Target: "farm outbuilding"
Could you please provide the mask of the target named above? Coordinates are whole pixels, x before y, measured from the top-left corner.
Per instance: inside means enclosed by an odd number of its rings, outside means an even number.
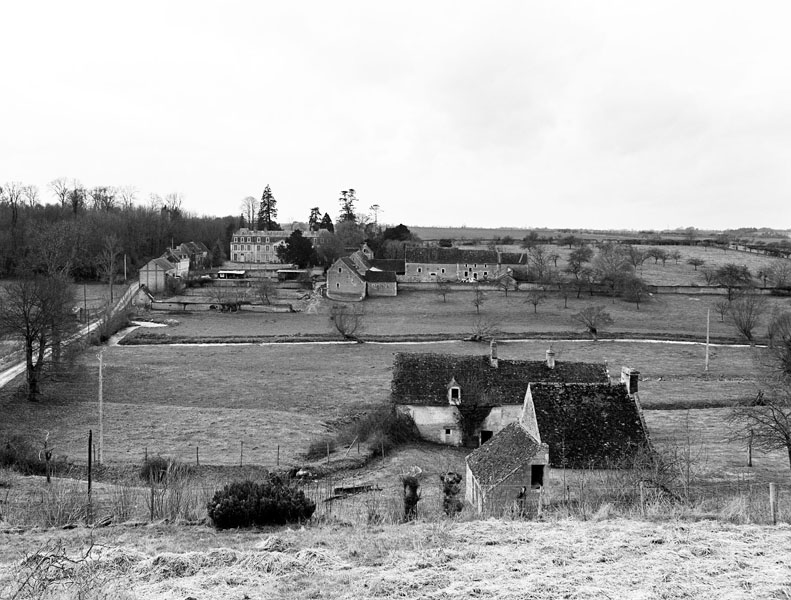
[[[145,285],[151,293],[160,293],[165,291],[167,278],[177,275],[177,267],[165,258],[160,257],[151,260],[142,267],[139,271],[139,280],[140,284]]]
[[[489,442],[478,448],[466,457],[466,499],[476,510],[477,514],[501,515],[507,512],[522,514],[535,511],[544,485],[549,475],[549,447],[537,438],[537,431],[527,423],[521,420],[509,425],[496,434]]]

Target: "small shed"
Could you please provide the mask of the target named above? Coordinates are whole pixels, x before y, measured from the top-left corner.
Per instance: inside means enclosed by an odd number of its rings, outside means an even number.
[[[521,514],[534,512],[540,500],[540,494],[549,476],[549,447],[536,438],[537,430],[521,419],[507,426],[466,457],[466,499],[475,509],[478,514],[501,515],[510,512]]]
[[[150,290],[151,293],[160,293],[165,291],[166,287],[166,278],[175,275],[177,271],[175,266],[171,262],[164,258],[160,257],[151,260],[142,267],[139,271],[139,282]]]
[[[365,272],[365,278],[367,286],[367,294],[372,297],[381,296],[393,297],[397,295],[397,280],[395,272],[391,271],[382,271],[375,268],[371,268]]]

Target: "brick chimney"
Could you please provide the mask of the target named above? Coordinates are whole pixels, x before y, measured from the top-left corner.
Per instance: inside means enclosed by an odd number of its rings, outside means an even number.
[[[629,394],[634,394],[638,393],[638,381],[640,372],[637,370],[629,367],[623,366],[621,370],[621,383],[625,385]]]
[[[496,369],[499,364],[498,360],[497,347],[497,343],[495,339],[490,342],[490,366]]]
[[[552,349],[551,346],[546,352],[546,363],[548,368],[553,369],[555,368],[555,353]]]

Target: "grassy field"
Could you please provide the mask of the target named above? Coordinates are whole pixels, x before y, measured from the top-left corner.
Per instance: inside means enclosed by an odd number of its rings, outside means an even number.
[[[270,531],[218,533],[206,527],[153,526],[134,529],[122,527],[89,530],[32,532],[25,536],[0,534],[0,595],[10,597],[27,581],[29,590],[41,585],[55,597],[170,598],[366,598],[641,598],[745,598],[782,599],[791,596],[791,571],[787,551],[791,543],[790,528],[701,522],[644,522],[610,518],[602,513],[591,521],[565,520],[545,522],[494,521],[418,523],[407,526],[334,525]],[[51,559],[52,571],[42,572],[23,558],[38,550]],[[74,560],[88,555],[89,560],[72,563],[56,557],[59,552]]]
[[[480,321],[510,335],[523,335],[527,337],[543,334],[572,337],[584,335],[582,328],[571,319],[571,315],[592,304],[604,305],[615,323],[600,335],[651,337],[656,336],[665,339],[692,339],[705,341],[707,310],[711,309],[711,335],[713,340],[738,342],[735,328],[728,322],[721,322],[713,307],[719,296],[656,295],[651,302],[641,304],[639,311],[635,304],[599,297],[568,298],[568,308],[564,308],[564,299],[551,294],[537,308],[536,313],[525,292],[509,292],[507,297],[500,291],[487,292],[485,301],[478,315],[472,303],[474,292],[458,290],[448,294],[445,303],[441,296],[430,292],[404,291],[394,298],[374,298],[358,306],[365,311],[362,329],[357,336],[396,336],[405,334],[434,335],[461,338],[471,336]],[[157,319],[176,319],[179,325],[165,329],[140,330],[137,334],[145,336],[167,336],[173,341],[182,341],[190,338],[218,340],[243,337],[338,335],[328,317],[332,302],[322,299],[314,312],[288,313],[194,313],[150,314]],[[791,307],[791,300],[783,298],[769,298],[770,306]],[[756,331],[759,341],[766,333],[761,324]]]
[[[280,445],[280,464],[297,464],[309,441],[325,432],[338,420],[388,401],[394,352],[406,351],[487,354],[487,344],[457,342],[425,345],[395,344],[176,346],[115,346],[104,349],[104,424],[105,458],[112,462],[137,462],[147,451],[194,461],[196,446],[204,463],[238,465],[240,458],[245,462],[275,466]],[[711,419],[709,411],[666,411],[662,408],[722,406],[747,401],[755,396],[753,357],[760,349],[721,347],[713,349],[708,373],[704,371],[704,347],[697,345],[581,341],[552,343],[559,360],[607,362],[614,377],[619,376],[621,364],[641,370],[640,399],[647,410],[652,437],[665,443],[677,437],[676,414],[688,415],[696,427]],[[48,430],[58,453],[83,462],[88,428],[97,431],[98,361],[93,353],[85,353],[74,365],[72,377],[45,387],[48,397],[35,405],[14,397],[10,389],[0,391],[0,405],[4,414],[0,434],[17,433],[41,440]],[[542,360],[548,343],[540,342],[502,342],[499,346],[500,357]],[[713,457],[727,454],[716,449],[729,446],[723,436],[704,439]],[[717,460],[712,464],[725,466],[727,461]],[[716,427],[725,427],[720,418]]]

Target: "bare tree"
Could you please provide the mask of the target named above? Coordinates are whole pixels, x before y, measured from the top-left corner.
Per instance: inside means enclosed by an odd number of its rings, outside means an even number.
[[[754,291],[743,291],[733,298],[728,314],[733,324],[737,330],[750,344],[754,343],[753,332],[758,325],[760,319],[765,311],[766,303],[766,297]]]
[[[22,194],[25,203],[28,208],[33,208],[39,205],[40,201],[39,190],[37,186],[33,185],[27,185],[22,187]]]
[[[689,264],[694,267],[694,270],[696,270],[705,263],[705,260],[700,258],[694,257],[687,259],[687,264]]]
[[[781,345],[788,343],[791,338],[791,311],[784,311],[774,310],[770,318],[767,328],[767,337],[769,341],[769,348],[774,349],[776,341]]]
[[[728,313],[730,309],[731,304],[726,300],[720,300],[714,303],[714,307],[715,311],[720,315],[720,322],[724,322],[725,318]]]
[[[117,193],[122,209],[127,211],[133,209],[137,194],[137,188],[131,185],[128,185],[117,188]]]
[[[258,201],[255,197],[247,196],[242,199],[240,205],[241,210],[247,224],[250,229],[255,228],[257,214],[259,205]]]
[[[115,208],[116,200],[116,190],[110,186],[98,186],[91,189],[89,193],[94,211],[102,211],[109,212]]]
[[[791,283],[791,260],[785,259],[775,259],[769,268],[769,281],[776,287],[788,287]]]
[[[114,303],[114,297],[113,292],[115,279],[119,266],[119,257],[122,251],[119,238],[114,234],[110,233],[104,237],[101,251],[97,259],[97,266],[100,273],[108,282],[110,299],[110,304]]]
[[[476,310],[476,314],[480,314],[480,310],[487,298],[485,292],[481,289],[480,285],[477,281],[474,285],[472,303]]]
[[[526,303],[534,305],[534,314],[537,314],[537,306],[542,303],[546,299],[546,294],[541,290],[532,290],[527,294]]]
[[[609,313],[605,310],[603,306],[597,305],[591,305],[586,307],[579,312],[572,315],[570,319],[584,326],[593,338],[594,341],[598,340],[599,330],[610,325],[614,322]]]
[[[23,341],[25,355],[27,394],[28,401],[36,401],[40,391],[40,380],[47,355],[76,323],[71,314],[73,302],[73,289],[68,279],[62,275],[24,275],[10,283],[6,284],[0,292],[0,334]]]
[[[271,298],[276,295],[276,285],[271,279],[262,279],[255,285],[254,291],[256,295],[262,303],[267,305],[271,304]]]
[[[67,178],[63,177],[52,180],[49,184],[50,189],[58,200],[60,204],[61,208],[65,208],[68,204],[70,189]]]
[[[674,250],[669,253],[669,258],[670,258],[674,260],[675,264],[678,264],[679,261],[682,257],[682,253],[678,250]]]
[[[330,320],[337,331],[346,339],[356,339],[355,334],[362,329],[364,318],[364,309],[362,305],[333,304],[330,311]]]
[[[638,311],[640,308],[640,303],[648,301],[651,297],[648,287],[642,279],[635,275],[624,277],[621,283],[622,294],[624,300],[635,303]]]
[[[442,296],[443,302],[446,302],[446,297],[451,291],[451,285],[449,280],[445,279],[437,279],[437,293]]]
[[[0,203],[9,205],[11,215],[11,228],[14,229],[17,224],[19,216],[19,211],[23,198],[23,190],[24,186],[19,182],[12,181],[4,184],[0,189]]]

